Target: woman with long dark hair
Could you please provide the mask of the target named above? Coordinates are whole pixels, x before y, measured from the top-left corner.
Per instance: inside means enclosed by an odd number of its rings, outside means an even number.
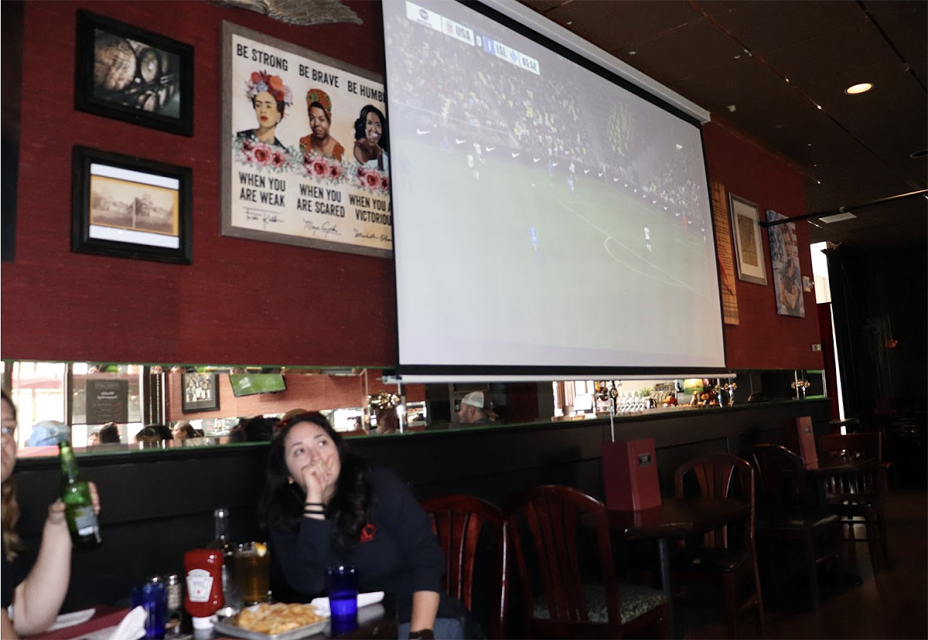
[[[444,570],[443,552],[431,528],[429,519],[402,480],[387,468],[369,466],[363,458],[354,453],[320,413],[302,413],[284,422],[272,441],[269,452],[265,504],[272,554],[288,585],[305,601],[325,592],[325,571],[331,565],[348,564],[358,567],[361,591],[385,591],[396,597],[400,626],[399,638],[462,638],[462,616],[467,615],[461,603],[441,593],[441,577]]]
[[[0,614],[0,639],[16,638],[18,634],[31,635],[40,633],[51,627],[66,596],[69,583],[72,545],[65,517],[65,505],[59,498],[49,506],[43,530],[40,548],[35,563],[25,576],[26,571],[15,561],[23,545],[15,529],[21,511],[17,502],[14,472],[17,454],[15,434],[17,423],[15,406],[7,392],[2,390],[2,492],[2,600]],[[99,501],[94,483],[89,483],[95,511],[99,513]],[[7,612],[12,603],[12,620]]]
[[[373,105],[366,105],[361,110],[359,117],[355,122],[355,138],[354,155],[356,159],[363,167],[375,169],[385,173],[389,173],[389,137],[386,118],[380,110]]]

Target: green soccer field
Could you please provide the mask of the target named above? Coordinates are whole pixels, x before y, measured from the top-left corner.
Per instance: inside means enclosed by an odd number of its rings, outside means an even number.
[[[687,235],[681,218],[657,209],[650,201],[590,171],[586,176],[579,170],[573,195],[568,188],[566,163],[561,163],[549,177],[545,159],[512,158],[510,149],[486,147],[479,162],[470,140],[453,146],[450,154],[442,150],[435,135],[415,141],[419,150],[408,166],[397,165],[395,181],[414,180],[417,202],[427,201],[435,214],[422,232],[437,240],[426,249],[431,272],[423,276],[432,287],[464,280],[482,282],[488,308],[516,309],[522,317],[507,325],[521,328],[507,339],[532,340],[531,319],[542,313],[551,316],[551,304],[560,301],[573,305],[615,309],[660,298],[664,303],[653,314],[672,314],[717,325],[719,315],[705,312],[707,300],[717,299],[712,248],[700,229],[691,226]],[[609,313],[591,314],[584,319],[592,349],[598,333],[622,327],[650,340],[665,340],[659,333],[663,318],[657,316],[634,325],[623,325],[625,319]],[[446,242],[472,242],[475,259],[464,266],[452,261]],[[517,283],[503,281],[514,269],[526,275]],[[402,197],[395,202],[396,225],[402,225]],[[564,323],[563,331],[576,330],[573,321]],[[469,166],[467,154],[473,155],[476,173]]]

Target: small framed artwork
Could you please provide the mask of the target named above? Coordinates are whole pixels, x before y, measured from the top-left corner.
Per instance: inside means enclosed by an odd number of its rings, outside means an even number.
[[[796,223],[788,222],[768,227],[768,236],[771,254],[771,262],[777,310],[777,314],[801,318],[805,318],[802,275],[801,276]],[[767,222],[774,222],[787,219],[787,217],[775,211],[767,209]]]
[[[182,373],[182,411],[186,413],[219,410],[219,397],[218,374],[212,373]]]
[[[745,281],[763,285],[767,284],[764,253],[759,222],[757,205],[730,192],[729,197],[732,221],[732,230],[735,248],[738,278]]]
[[[77,17],[75,99],[75,109],[191,137],[193,130],[193,46],[80,9]]]
[[[77,146],[73,153],[72,251],[185,264],[192,263],[191,208],[191,169]]]

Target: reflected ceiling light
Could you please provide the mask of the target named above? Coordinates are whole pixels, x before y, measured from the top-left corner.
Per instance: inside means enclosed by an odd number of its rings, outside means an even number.
[[[873,87],[872,83],[865,82],[853,85],[845,89],[845,93],[849,95],[855,95],[864,93],[871,90]]]
[[[854,219],[858,216],[848,211],[844,211],[837,214],[832,215],[819,218],[820,221],[829,224]]]

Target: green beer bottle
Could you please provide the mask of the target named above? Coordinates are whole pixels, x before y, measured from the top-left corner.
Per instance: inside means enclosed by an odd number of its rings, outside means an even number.
[[[78,548],[90,548],[102,542],[97,517],[94,511],[88,482],[82,479],[71,445],[69,441],[64,441],[59,443],[61,474],[60,496],[65,505],[66,519],[73,545]]]

